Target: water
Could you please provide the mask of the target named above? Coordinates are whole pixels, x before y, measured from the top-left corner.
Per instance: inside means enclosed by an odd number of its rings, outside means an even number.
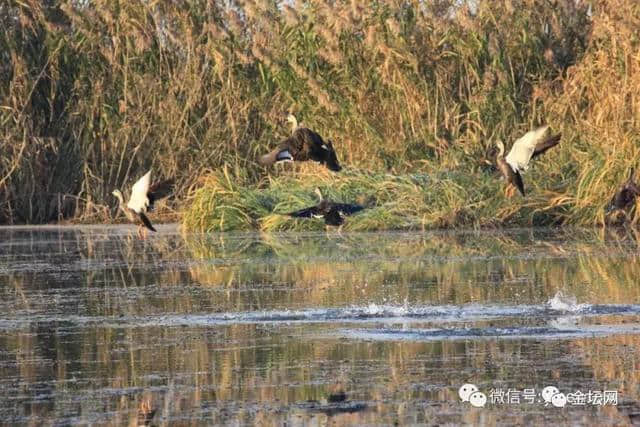
[[[0,419],[7,423],[136,425],[152,414],[151,425],[186,424],[266,425],[519,424],[625,425],[640,421],[640,259],[637,239],[633,233],[550,229],[466,232],[335,234],[245,234],[181,235],[173,226],[164,226],[146,241],[139,241],[131,227],[69,227],[0,228]],[[545,403],[541,392],[545,386],[556,386],[565,396],[608,391],[618,402],[577,404],[575,399],[562,408]],[[486,407],[476,408],[459,398],[458,388],[472,382],[487,398]],[[511,402],[501,403],[499,396],[510,389]],[[533,388],[533,402],[525,399]]]

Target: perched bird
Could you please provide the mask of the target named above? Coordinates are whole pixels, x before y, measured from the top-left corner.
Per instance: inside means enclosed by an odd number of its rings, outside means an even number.
[[[291,113],[287,117],[287,121],[292,124],[292,135],[277,146],[274,150],[267,154],[260,157],[259,163],[263,165],[271,165],[275,163],[312,160],[325,165],[329,169],[336,172],[342,169],[338,161],[332,142],[329,139],[326,143],[319,134],[307,128],[298,126],[297,119]]]
[[[119,204],[119,208],[131,222],[138,224],[138,235],[142,237],[143,226],[152,231],[156,231],[146,215],[146,213],[152,210],[155,202],[156,201],[169,195],[173,189],[174,179],[169,179],[150,185],[151,170],[150,170],[133,185],[130,198],[126,205],[124,203],[124,198],[120,190],[116,189],[112,193],[118,200]]]
[[[634,182],[635,169],[632,168],[628,179],[613,197],[608,205],[607,212],[610,212],[614,210],[624,210],[633,204],[636,197],[640,195],[640,187]]]
[[[301,218],[323,218],[326,225],[337,226],[341,226],[344,222],[344,218],[349,215],[351,215],[364,209],[364,207],[360,205],[354,204],[336,203],[323,199],[322,195],[319,189],[314,190],[320,199],[320,203],[317,205],[286,214],[290,216]]]
[[[545,125],[528,132],[514,143],[510,151],[505,158],[504,156],[505,148],[502,141],[497,141],[498,153],[496,157],[496,163],[497,167],[511,188],[517,188],[524,197],[525,195],[524,185],[520,174],[528,169],[530,160],[540,155],[560,142],[561,134],[545,137],[549,126]]]

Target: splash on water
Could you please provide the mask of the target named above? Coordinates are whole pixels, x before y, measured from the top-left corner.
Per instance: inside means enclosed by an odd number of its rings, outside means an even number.
[[[588,304],[578,304],[575,296],[569,295],[565,295],[562,291],[558,291],[547,303],[549,309],[558,311],[569,312],[581,312],[585,310],[591,306]]]
[[[178,313],[137,316],[120,315],[116,316],[93,316],[71,315],[63,312],[55,314],[31,311],[27,317],[24,312],[17,312],[14,316],[0,317],[0,330],[24,329],[33,323],[62,323],[79,327],[83,325],[92,324],[111,327],[180,326],[205,326],[239,324],[314,323],[396,323],[400,322],[417,323],[425,321],[444,324],[518,318],[525,318],[529,320],[539,319],[547,323],[555,319],[562,325],[577,323],[580,318],[607,315],[640,315],[640,305],[580,304],[563,296],[556,296],[547,303],[535,305],[510,305],[484,304],[454,305],[392,305],[371,303],[367,305],[330,308],[303,308],[296,310],[268,310],[214,313]],[[569,314],[576,318],[569,322],[565,318]]]

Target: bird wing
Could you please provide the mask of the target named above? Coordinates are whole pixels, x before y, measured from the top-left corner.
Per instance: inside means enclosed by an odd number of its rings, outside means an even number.
[[[499,158],[497,162],[497,166],[500,172],[508,184],[512,184],[517,187],[520,192],[523,196],[525,195],[523,182],[520,173],[512,168],[503,158]]]
[[[324,218],[325,224],[329,225],[338,226],[342,225],[344,222],[344,215],[339,210],[335,209],[332,209],[324,215]]]
[[[145,227],[155,232],[156,230],[153,226],[148,218],[143,212],[139,212],[138,214],[143,223]]]
[[[351,215],[360,211],[364,209],[364,207],[360,205],[354,204],[350,204],[336,203],[332,206],[332,210],[336,210],[341,213],[345,215]]]
[[[561,134],[557,134],[543,140],[539,143],[536,146],[532,156],[532,159],[537,157],[545,152],[549,149],[555,146],[560,143]]]
[[[298,139],[305,140],[310,143],[319,146],[326,145],[326,144],[322,137],[316,132],[304,127],[298,127],[294,132],[292,136],[293,137]]]
[[[149,208],[151,208],[156,201],[168,196],[173,190],[174,184],[175,182],[173,178],[158,182],[152,185],[149,190],[147,194],[149,201]]]
[[[146,211],[149,204],[148,194],[150,186],[150,180],[151,170],[150,170],[133,185],[130,199],[126,206],[138,213]]]
[[[333,203],[325,214],[324,216],[325,224],[330,225],[338,226],[344,224],[344,217],[359,212],[365,208],[362,206],[353,204]]]
[[[505,159],[514,170],[515,171],[526,171],[538,143],[540,143],[550,126],[546,125],[528,132],[520,138],[516,140]]]
[[[288,213],[286,215],[294,217],[309,218],[316,217],[314,216],[322,215],[317,206],[312,206],[314,207],[311,207]]]
[[[319,134],[307,128],[298,128],[291,137],[295,141],[296,147],[299,150],[294,157],[298,160],[311,160],[319,162],[323,162],[325,161],[330,150],[328,146]]]

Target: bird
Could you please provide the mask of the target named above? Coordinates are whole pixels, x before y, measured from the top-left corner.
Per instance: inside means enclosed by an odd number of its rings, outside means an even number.
[[[616,194],[612,198],[607,208],[607,213],[616,210],[624,210],[632,205],[638,195],[640,195],[640,187],[634,182],[635,170],[633,167],[630,171],[629,177]]]
[[[343,402],[347,400],[347,396],[343,389],[339,389],[334,392],[329,394],[327,397],[327,402],[330,403],[336,403]]]
[[[118,207],[132,223],[138,223],[138,234],[142,239],[144,228],[156,232],[146,213],[152,210],[156,201],[169,195],[173,189],[174,181],[173,179],[164,180],[151,185],[151,169],[132,186],[131,197],[125,206],[124,198],[120,190],[116,189],[112,193],[118,200]]]
[[[152,398],[149,397],[142,399],[138,406],[137,419],[137,426],[146,426],[151,425],[154,416],[157,411],[157,408],[152,408],[151,403],[151,399]]]
[[[317,187],[315,191],[321,201],[318,205],[306,208],[286,214],[288,216],[300,218],[323,218],[327,226],[339,226],[344,225],[345,217],[358,212],[364,209],[364,207],[356,204],[338,203],[332,202],[323,198],[320,191]]]
[[[498,140],[496,144],[499,150],[496,159],[496,163],[497,167],[508,184],[507,191],[509,191],[509,187],[518,189],[523,196],[525,196],[525,191],[521,173],[525,172],[529,167],[530,160],[542,154],[560,142],[561,134],[545,137],[550,126],[546,125],[537,128],[528,132],[520,138],[516,140],[508,154],[504,157],[505,148],[503,142]]]
[[[286,120],[292,125],[292,135],[283,141],[272,151],[264,155],[259,158],[259,164],[267,166],[283,162],[304,161],[312,160],[324,165],[332,171],[339,172],[342,168],[339,163],[331,140],[324,141],[322,137],[317,133],[305,127],[300,127],[296,118],[293,114],[289,113]]]

